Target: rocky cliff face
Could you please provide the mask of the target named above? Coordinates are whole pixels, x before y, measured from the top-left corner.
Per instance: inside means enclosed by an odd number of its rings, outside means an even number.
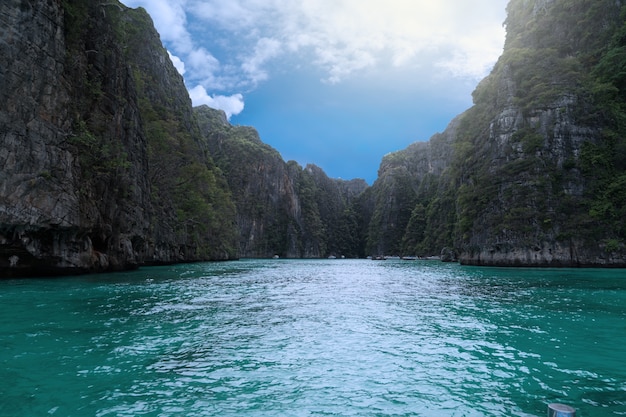
[[[438,134],[426,144],[417,144],[383,159],[379,181],[374,184],[379,200],[370,231],[371,244],[381,245],[386,252],[398,240],[406,245],[398,249],[405,253],[434,254],[441,246],[454,247],[462,263],[483,265],[570,266],[626,266],[624,211],[625,194],[619,190],[624,179],[626,153],[623,91],[624,83],[623,71],[626,34],[622,2],[540,1],[512,0],[508,5],[507,38],[503,54],[489,76],[474,91],[474,106],[456,119],[442,135],[448,139],[438,155],[441,169],[433,169],[431,147],[442,140]],[[424,194],[420,189],[430,172],[436,192]],[[402,191],[394,191],[389,184],[398,183],[403,180]],[[389,236],[374,234],[392,230]]]
[[[0,4],[0,15],[2,30],[0,49],[3,59],[0,65],[0,127],[0,177],[1,181],[0,196],[0,267],[20,269],[22,265],[61,268],[87,264],[93,252],[93,243],[79,231],[81,219],[79,188],[74,186],[77,182],[76,159],[67,140],[73,125],[70,112],[71,90],[64,78],[66,63],[63,9],[55,2],[45,2],[35,9],[27,2],[12,0]],[[55,259],[50,266],[49,258]]]
[[[229,245],[234,236],[234,210],[225,185],[206,154],[183,82],[173,67],[145,11],[128,9],[115,2],[49,0],[35,5],[26,0],[7,0],[0,3],[0,80],[0,276],[11,276],[99,271],[131,268],[142,264],[207,259],[225,259],[236,255]],[[183,182],[194,177],[195,208],[180,198],[181,188],[170,182]],[[220,212],[219,219],[207,225],[197,213],[214,202]],[[171,164],[165,174],[157,158],[162,155],[169,155]]]
[[[201,106],[195,109],[203,133],[217,165],[225,172],[237,209],[237,224],[239,232],[239,250],[242,257],[270,257],[276,255],[289,258],[316,258],[330,256],[358,256],[360,240],[354,236],[358,233],[356,222],[349,222],[351,203],[368,187],[364,180],[343,181],[330,179],[320,168],[313,165],[303,168],[293,161],[285,162],[277,151],[261,141],[256,131],[251,127],[231,126],[220,111]]]
[[[427,142],[416,142],[404,150],[386,155],[381,162],[378,179],[374,184],[369,194],[371,214],[368,218],[367,253],[375,256],[388,255],[407,255],[430,256],[439,255],[443,247],[450,246],[452,220],[448,209],[454,200],[445,178],[452,160],[459,118],[455,118],[449,125],[445,132],[435,135]]]
[[[28,0],[4,0],[0,5],[0,136],[0,276],[65,274],[125,269],[147,264],[244,257],[307,257],[385,255],[439,255],[477,265],[572,266],[626,266],[626,6],[616,0],[512,0],[508,6],[507,39],[502,57],[474,93],[474,106],[453,120],[443,133],[382,158],[377,182],[370,188],[363,180],[331,180],[319,167],[283,161],[278,152],[262,142],[253,128],[230,125],[222,112],[203,107],[193,110],[181,76],[174,69],[145,10],[131,10],[114,1],[78,0],[46,0],[35,6]]]
[[[622,144],[623,127],[607,119],[607,113],[620,112],[620,100],[599,92],[612,87],[598,70],[613,42],[623,48],[623,40],[616,36],[623,27],[620,2],[602,1],[592,3],[555,1],[511,1],[508,7],[507,38],[503,54],[489,77],[474,92],[476,105],[468,113],[468,118],[486,121],[480,125],[470,126],[474,121],[466,120],[467,139],[456,139],[466,148],[455,156],[455,163],[460,176],[457,206],[459,221],[455,236],[461,262],[471,264],[557,266],[626,266],[624,224],[617,212],[623,212],[623,198],[605,198],[600,195],[613,187],[624,174]],[[616,153],[606,160],[603,155],[609,149]],[[608,174],[614,179],[600,179]]]

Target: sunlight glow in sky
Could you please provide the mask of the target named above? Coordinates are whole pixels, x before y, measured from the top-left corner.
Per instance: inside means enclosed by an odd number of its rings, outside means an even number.
[[[487,75],[502,51],[505,34],[504,24],[506,0],[122,0],[128,7],[143,7],[149,12],[175,66],[184,78],[194,105],[204,104],[224,110],[233,124],[251,125],[257,128],[263,141],[276,148],[286,160],[293,159],[301,164],[314,163],[332,177],[363,178],[372,183],[383,155],[401,149],[416,141],[427,140],[435,133],[443,130],[452,118],[471,106],[471,93],[480,79]]]

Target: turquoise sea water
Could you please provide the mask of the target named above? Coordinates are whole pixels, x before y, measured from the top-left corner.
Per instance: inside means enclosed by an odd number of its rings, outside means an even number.
[[[245,260],[226,263],[212,263],[146,268],[127,273],[62,278],[0,281],[0,416],[541,416],[545,416],[548,403],[559,402],[575,406],[578,417],[626,416],[626,270],[522,269],[475,268],[429,261],[301,260]]]

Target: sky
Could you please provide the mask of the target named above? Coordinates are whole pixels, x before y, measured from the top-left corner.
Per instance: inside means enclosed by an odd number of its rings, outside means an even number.
[[[428,140],[433,134],[443,131],[452,118],[472,106],[471,93],[482,78],[488,74],[502,51],[505,35],[506,0],[121,0],[129,7],[144,7],[150,14],[174,65],[183,76],[194,106],[204,104],[224,110],[232,124],[256,127],[262,140],[278,150],[285,161],[294,160],[304,166],[309,163],[319,166],[332,178],[362,178],[372,185],[384,154],[404,149],[413,142]]]

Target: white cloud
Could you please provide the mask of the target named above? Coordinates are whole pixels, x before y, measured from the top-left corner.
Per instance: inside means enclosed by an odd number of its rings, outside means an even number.
[[[317,58],[316,62],[326,68],[328,75],[323,81],[333,84],[341,82],[343,78],[356,71],[375,65],[376,59],[371,52],[364,50],[356,50],[347,52],[335,47],[326,49],[316,49]]]
[[[242,68],[248,76],[251,81],[255,84],[268,78],[267,72],[263,67],[267,62],[281,54],[281,43],[275,39],[265,38],[260,38],[255,47],[253,54],[242,63]]]
[[[463,0],[387,0],[383,2],[376,0],[309,0],[304,3],[297,24],[291,26],[297,36],[305,33],[305,37],[286,35],[292,39],[305,39],[308,44],[313,43],[320,64],[330,75],[330,79],[338,80],[362,69],[388,64],[395,66],[406,66],[428,63],[424,60],[435,60],[431,65],[441,62],[458,62],[459,57],[465,57],[464,62],[473,64],[468,67],[455,66],[455,75],[477,77],[477,67],[485,69],[494,63],[500,53],[494,53],[494,44],[501,49],[504,38],[503,22],[505,1],[495,2],[491,0],[478,0],[470,2]],[[304,42],[301,47],[308,46]]]
[[[218,72],[220,68],[220,61],[204,48],[200,47],[192,50],[186,55],[186,62],[193,71],[194,78],[206,78]]]
[[[463,47],[453,50],[451,54],[444,57],[435,63],[436,66],[444,69],[456,77],[464,77],[478,80],[486,76],[502,51],[502,46],[495,44],[488,45],[483,43],[477,43],[476,39],[460,39],[459,43]],[[491,51],[488,47],[491,46]]]
[[[199,85],[189,91],[192,102],[194,106],[197,106],[205,104],[212,108],[223,110],[229,120],[232,115],[238,115],[244,108],[244,103],[242,94],[234,94],[230,96],[217,95],[213,96],[209,95],[204,87]]]
[[[256,15],[263,14],[259,9],[261,5],[257,2],[253,1],[239,0],[218,1],[212,0],[208,1],[200,0],[195,0],[190,5],[191,12],[205,21],[208,21],[231,30],[236,30],[242,27],[248,27],[254,24]]]
[[[327,73],[326,81],[338,82],[356,72],[379,65],[406,66],[423,65],[428,59],[432,69],[445,68],[456,76],[481,78],[499,56],[504,38],[503,19],[507,0],[440,0],[436,2],[428,0],[301,0],[297,2],[271,0],[189,0],[189,10],[198,18],[235,36],[229,41],[239,43],[242,49],[271,38],[290,52],[300,52],[303,58],[313,53],[313,62]],[[243,61],[241,68],[252,84],[267,77],[261,66],[282,54],[275,50],[268,58],[259,62]]]
[[[186,72],[184,63],[181,59],[167,51],[170,58],[174,66],[180,74],[184,76],[185,72]]]
[[[165,44],[185,65],[185,80],[214,92],[229,93],[253,89],[261,82],[271,77],[273,68],[291,69],[285,65],[311,67],[315,71],[321,71],[323,81],[337,83],[363,71],[392,67],[401,69],[422,68],[421,75],[430,70],[434,76],[449,75],[478,80],[485,76],[501,52],[505,33],[502,23],[505,17],[506,0],[371,0],[124,0],[131,7],[143,6],[149,11]]]

